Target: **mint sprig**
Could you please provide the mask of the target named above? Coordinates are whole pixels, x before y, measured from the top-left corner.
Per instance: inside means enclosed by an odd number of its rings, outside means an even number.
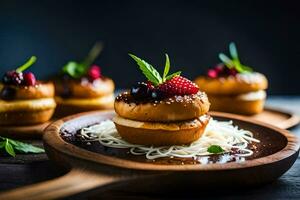
[[[67,64],[63,66],[62,71],[64,74],[68,74],[70,76],[74,78],[79,78],[85,75],[92,64],[100,54],[103,49],[103,44],[99,42],[97,43],[96,43],[90,51],[87,56],[83,61],[79,62],[71,61],[67,63]]]
[[[221,146],[217,145],[210,145],[212,146],[208,147],[207,152],[216,154],[224,152],[224,151]]]
[[[35,56],[31,56],[29,60],[25,63],[16,69],[17,70],[15,71],[20,73],[27,69],[36,62],[37,58]]]
[[[148,80],[155,86],[156,86],[163,83],[168,80],[172,79],[175,76],[177,76],[181,74],[181,71],[176,72],[170,75],[168,75],[170,68],[170,62],[168,54],[165,54],[166,58],[166,60],[164,70],[162,78],[160,74],[151,64],[150,64],[144,60],[132,54],[129,54],[129,56],[133,58],[136,62],[138,64],[139,68]]]
[[[41,153],[45,152],[44,149],[34,146],[30,144],[29,144],[3,137],[0,136],[0,150],[3,149],[10,155],[14,157],[16,156],[16,151],[24,153]]]
[[[219,54],[219,58],[225,65],[227,67],[230,69],[232,68],[236,69],[239,73],[246,73],[254,71],[249,67],[242,64],[241,64],[240,60],[238,56],[238,52],[235,43],[231,42],[229,45],[229,50],[231,58],[230,58],[223,53],[221,53]]]

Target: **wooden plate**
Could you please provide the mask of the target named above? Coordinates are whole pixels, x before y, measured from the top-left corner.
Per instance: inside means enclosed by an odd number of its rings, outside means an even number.
[[[300,123],[300,118],[296,115],[287,111],[273,108],[265,108],[263,112],[259,114],[252,116],[249,118],[263,122],[268,123],[283,129],[287,129],[291,128],[295,126]]]
[[[241,128],[252,131],[261,141],[260,146],[258,146],[259,152],[253,157],[243,162],[236,162],[205,164],[182,163],[148,162],[138,159],[133,159],[128,156],[121,155],[109,148],[102,148],[111,150],[102,150],[99,143],[95,149],[82,148],[82,142],[77,143],[76,132],[82,128],[112,118],[115,114],[109,110],[104,112],[92,112],[75,115],[57,121],[48,126],[44,135],[44,145],[49,158],[61,165],[70,169],[69,173],[60,178],[14,190],[1,194],[0,199],[48,199],[64,197],[98,187],[108,188],[124,184],[134,183],[135,189],[143,187],[153,190],[158,187],[169,192],[175,191],[179,188],[184,189],[192,187],[198,187],[218,184],[219,185],[255,185],[267,183],[276,179],[288,170],[293,164],[297,158],[299,153],[299,142],[297,137],[287,131],[268,124],[239,116],[223,113],[212,112],[211,115],[218,120],[231,120]],[[130,187],[122,187],[126,190],[133,189]]]
[[[38,124],[29,126],[0,126],[0,135],[6,137],[17,139],[40,139],[42,138],[44,129],[52,122],[50,121],[42,124]]]

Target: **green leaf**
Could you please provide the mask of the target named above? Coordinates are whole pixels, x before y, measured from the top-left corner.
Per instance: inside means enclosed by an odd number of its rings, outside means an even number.
[[[143,60],[132,54],[129,54],[129,56],[133,58],[139,66],[139,67],[142,72],[146,77],[149,81],[151,81],[154,85],[155,86],[160,85],[158,84],[162,83],[162,79],[158,71],[150,64]]]
[[[34,56],[32,56],[26,63],[16,69],[17,72],[22,72],[28,68],[33,64],[36,62],[37,58]]]
[[[103,43],[99,42],[97,42],[90,51],[87,56],[81,63],[85,68],[87,68],[91,66],[96,59],[100,54],[102,51],[104,46]]]
[[[166,60],[163,76],[163,81],[162,79],[163,83],[166,79],[166,77],[169,72],[170,66],[170,62],[168,54],[165,54],[166,58]]]
[[[207,150],[207,152],[216,154],[224,152],[224,150],[218,145],[211,145]]]
[[[229,50],[231,57],[235,60],[239,60],[238,55],[237,49],[235,43],[233,42],[232,41],[229,45]]]
[[[13,146],[10,144],[8,139],[6,139],[5,144],[5,149],[8,154],[14,157],[16,156]]]
[[[235,67],[234,66],[233,61],[228,57],[224,54],[222,53],[219,54],[219,59],[229,68]]]
[[[86,72],[87,70],[82,64],[72,61],[68,62],[65,66],[64,65],[62,69],[63,73],[67,74],[74,78],[79,78],[83,76]]]
[[[5,147],[5,141],[1,141],[3,142],[0,142],[0,149],[4,147]]]
[[[13,143],[14,148],[20,152],[27,153],[41,153],[45,152],[44,149],[34,146],[30,144],[25,143],[18,141],[9,139],[9,141],[12,145]]]
[[[179,76],[181,73],[181,71],[178,71],[172,74],[167,76],[166,79],[167,80],[169,80],[176,76]]]

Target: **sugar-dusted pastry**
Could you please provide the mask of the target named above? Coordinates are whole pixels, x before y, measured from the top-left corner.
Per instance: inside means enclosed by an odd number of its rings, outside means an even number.
[[[188,144],[200,138],[204,131],[209,121],[209,115],[207,114],[210,104],[205,93],[199,91],[198,86],[188,79],[181,76],[179,71],[168,76],[170,65],[169,59],[166,54],[166,63],[164,72],[162,77],[154,67],[145,61],[131,54],[130,55],[137,63],[140,69],[147,78],[144,82],[139,82],[130,89],[132,90],[119,94],[116,98],[114,106],[117,116],[113,119],[119,134],[123,139],[133,144],[154,145],[158,146],[165,145]]]
[[[56,104],[54,100],[54,87],[53,83],[49,82],[37,81],[35,75],[31,72],[23,72],[27,69],[36,61],[36,57],[33,56],[23,65],[14,70],[6,72],[0,84],[0,125],[26,125],[42,123],[48,121],[51,117],[53,115]]]
[[[70,61],[63,67],[61,77],[55,81],[56,96],[55,99],[58,105],[56,112],[58,116],[62,116],[76,113],[81,112],[95,110],[112,109],[114,100],[114,82],[109,78],[104,76],[101,72],[101,68],[93,63],[96,58],[99,54],[102,49],[102,45],[98,43],[93,48],[85,60],[81,62],[76,62]]]
[[[209,69],[205,76],[200,76],[195,79],[195,83],[200,87],[200,89],[206,92],[211,103],[211,110],[250,115],[259,113],[263,111],[264,104],[266,97],[266,90],[268,86],[268,82],[266,78],[263,74],[254,71],[249,67],[244,65],[240,62],[235,44],[231,43],[229,47],[231,58],[227,57],[224,53],[219,54],[219,57],[223,63],[217,65],[216,67]]]

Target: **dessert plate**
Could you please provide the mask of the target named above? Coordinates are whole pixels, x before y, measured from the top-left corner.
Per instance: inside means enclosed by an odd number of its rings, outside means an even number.
[[[101,188],[104,190],[110,187],[117,187],[121,185],[126,190],[134,189],[131,187],[124,187],[123,184],[135,186],[135,191],[142,187],[154,190],[159,187],[169,192],[174,191],[179,188],[184,189],[192,186],[194,188],[204,186],[228,185],[257,185],[267,183],[275,180],[283,174],[293,165],[299,154],[299,141],[297,137],[287,131],[268,124],[240,116],[224,113],[210,112],[215,119],[222,120],[233,120],[234,124],[239,126],[240,128],[249,130],[253,132],[255,137],[261,141],[258,145],[254,155],[242,162],[229,162],[221,163],[218,158],[210,164],[201,164],[197,162],[191,162],[188,160],[174,159],[158,161],[147,160],[142,156],[131,156],[123,150],[107,148],[100,145],[100,143],[88,143],[78,140],[77,133],[80,129],[111,118],[116,114],[112,111],[104,111],[100,112],[91,112],[78,114],[56,121],[46,128],[44,136],[44,145],[49,158],[61,165],[70,169],[69,173],[59,178],[10,191],[0,194],[0,199],[49,199],[65,197],[74,194],[96,188]]]
[[[42,124],[39,124],[27,126],[0,126],[0,135],[6,137],[17,139],[40,139],[42,138],[44,129],[52,122],[50,121],[49,121]]]
[[[253,116],[250,116],[250,118],[267,123],[268,123],[283,129],[288,129],[293,127],[299,124],[300,120],[300,118],[296,115],[290,112],[283,110],[272,108],[267,108],[269,107],[263,109],[265,110],[261,113]]]

